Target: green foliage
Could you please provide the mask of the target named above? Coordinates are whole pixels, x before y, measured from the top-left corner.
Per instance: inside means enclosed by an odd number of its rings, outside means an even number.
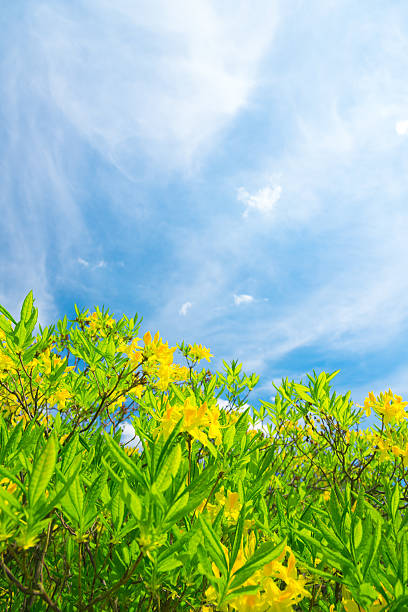
[[[159,338],[144,334],[144,347],[139,347],[137,316],[116,322],[107,311],[97,309],[90,318],[75,306],[77,327],[68,327],[67,317],[32,338],[37,316],[32,291],[23,302],[18,322],[0,305],[0,392],[3,408],[0,419],[0,607],[9,610],[248,610],[256,599],[259,610],[338,610],[408,610],[408,516],[406,504],[404,445],[408,440],[407,424],[399,422],[362,435],[357,430],[362,414],[350,401],[350,393],[338,397],[330,392],[330,382],[338,372],[309,376],[309,386],[283,380],[273,403],[264,402],[251,416],[245,401],[260,377],[241,375],[241,364],[224,362],[225,374],[172,369],[168,348]],[[122,445],[120,424],[130,416],[139,438],[139,453]],[[209,349],[183,344],[178,347],[187,358],[209,358]],[[271,423],[268,436],[250,429],[266,416]],[[225,392],[228,406],[220,411],[215,403]]]

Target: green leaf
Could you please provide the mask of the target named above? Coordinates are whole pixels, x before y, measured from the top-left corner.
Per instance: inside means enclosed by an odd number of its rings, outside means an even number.
[[[0,312],[9,320],[15,325],[17,325],[17,323],[10,313],[2,306],[0,304]]]
[[[376,555],[381,539],[382,531],[381,524],[381,520],[377,520],[375,523],[375,530],[374,534],[371,538],[369,551],[366,557],[366,559],[363,565],[362,570],[363,577],[365,578],[370,567]]]
[[[396,483],[391,499],[391,506],[390,504],[391,511],[391,515],[394,522],[399,507],[400,497],[400,493],[398,483]]]
[[[235,434],[234,441],[233,445],[239,445],[243,439],[245,444],[245,433],[247,433],[248,425],[248,416],[250,408],[247,408],[244,412],[243,411],[235,424]]]
[[[127,480],[122,480],[120,488],[120,493],[125,503],[136,519],[140,520],[142,513],[142,506],[140,500],[136,494],[130,489],[126,481]]]
[[[224,443],[225,452],[228,452],[232,447],[234,442],[235,434],[236,430],[234,425],[230,425],[226,430],[223,437],[223,445]]]
[[[42,453],[35,458],[35,462],[32,470],[28,492],[28,499],[30,507],[34,509],[38,500],[45,491],[54,472],[58,450],[58,444],[55,435],[51,435],[48,440]]]
[[[263,567],[271,561],[275,559],[282,553],[285,548],[287,540],[285,538],[280,544],[276,545],[271,542],[267,542],[261,545],[255,552],[253,556],[249,559],[245,565],[235,572],[233,580],[231,584],[232,589],[239,587],[255,573],[259,569]]]
[[[171,383],[169,386],[178,400],[179,400],[183,405],[186,399],[186,398],[182,393],[178,386],[174,383]]]
[[[15,337],[17,340],[17,346],[22,347],[24,343],[26,336],[26,329],[24,324],[21,320],[16,326],[14,332]]]
[[[316,394],[318,398],[322,395],[323,389],[326,383],[326,376],[325,372],[321,372],[319,376],[318,377],[315,389],[316,389]]]
[[[363,534],[363,529],[362,522],[360,518],[357,518],[356,521],[353,531],[353,537],[354,545],[355,549],[357,549],[361,542]]]
[[[164,444],[162,448],[157,462],[156,471],[156,479],[158,476],[159,470],[161,469],[167,453],[173,442],[180,431],[181,425],[184,419],[184,415],[177,423]],[[173,474],[174,475],[176,474],[178,467]],[[169,457],[166,461],[170,461]]]
[[[401,549],[401,555],[400,574],[400,578],[403,584],[406,584],[408,581],[408,535],[406,531],[402,536],[400,545]]]
[[[38,316],[38,309],[33,309],[32,313],[28,320],[27,320],[25,324],[26,326],[26,330],[27,336],[31,336],[33,330],[36,324]]]
[[[121,495],[119,491],[111,498],[111,506],[112,522],[118,532],[123,524],[124,513],[125,507],[124,502]]]
[[[110,465],[105,459],[103,456],[101,459],[102,463],[108,471],[113,479],[118,483],[121,483],[122,479],[122,476],[118,475],[113,469]]]
[[[20,440],[22,436],[24,423],[22,419],[13,429],[10,436],[8,430],[6,435],[9,435],[7,442],[4,448],[1,449],[0,455],[3,462],[5,458],[10,459],[13,453],[16,449],[19,444]]]
[[[57,468],[56,470],[58,475],[62,478],[64,483],[62,487],[58,489],[57,493],[53,498],[49,498],[46,503],[41,506],[37,506],[36,512],[36,516],[47,516],[63,499],[66,494],[72,483],[76,478],[82,466],[82,461],[81,457],[77,457],[72,466],[72,471],[69,478],[66,481],[61,471]],[[62,505],[62,509],[64,512],[64,505]]]
[[[1,317],[0,318],[0,329],[2,329],[7,335],[11,334],[13,330],[12,329],[10,321]]]
[[[84,494],[81,482],[80,475],[77,475],[73,482],[68,490],[68,496],[75,510],[75,516],[79,523],[80,522],[83,514],[84,506]]]
[[[62,446],[62,452],[63,456],[62,461],[62,470],[65,475],[69,472],[71,465],[73,461],[77,455],[79,441],[78,437],[78,433],[75,433],[72,438],[67,442],[69,443]]]
[[[241,509],[240,514],[238,519],[233,543],[232,550],[229,560],[229,573],[231,572],[239,552],[241,546],[243,533],[243,528],[246,510],[245,503]]]
[[[282,497],[278,489],[275,493],[276,505],[277,509],[281,528],[287,527],[287,520],[284,511],[283,506],[283,502]]]
[[[32,289],[27,295],[24,301],[22,306],[20,315],[20,319],[23,323],[24,324],[27,322],[31,315],[33,303],[33,294]]]
[[[309,391],[309,388],[303,385],[297,383],[293,383],[294,388],[297,394],[300,398],[301,399],[309,403],[313,404],[314,402],[313,398],[306,392]]]
[[[107,472],[103,472],[97,475],[92,484],[88,489],[85,495],[85,506],[89,508],[95,506],[101,494],[101,492],[104,487],[107,480]]]
[[[246,594],[248,595],[252,594],[256,594],[260,591],[260,587],[257,583],[256,585],[251,585],[239,588],[232,591],[229,591],[227,596],[222,600],[224,604],[238,597]]]
[[[132,477],[137,479],[141,483],[145,483],[143,475],[134,462],[129,458],[118,444],[104,431],[104,438],[109,451],[114,460],[121,466],[126,474]]]
[[[159,563],[158,562],[157,571],[161,573],[165,573],[177,568],[183,566],[183,563],[179,560],[173,557],[174,558],[168,558]]]
[[[163,462],[160,470],[158,473],[155,481],[152,485],[152,492],[155,494],[165,492],[171,484],[172,480],[172,476],[176,475],[180,465],[182,453],[181,447],[178,443],[172,450],[169,455],[167,461]]]
[[[222,574],[226,574],[228,570],[228,564],[223,550],[217,536],[212,527],[202,515],[199,515],[199,523],[204,536],[204,545],[210,556]]]
[[[176,522],[189,513],[187,512],[183,512],[187,505],[189,500],[189,494],[185,491],[170,508],[164,520],[165,526],[166,531]]]

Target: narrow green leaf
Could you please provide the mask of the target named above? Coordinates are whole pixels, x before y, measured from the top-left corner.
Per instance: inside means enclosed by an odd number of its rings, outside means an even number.
[[[122,482],[119,490],[125,503],[136,519],[140,520],[142,513],[142,506],[140,501],[138,497],[129,487],[126,480],[122,480]]]
[[[11,334],[13,330],[12,329],[10,321],[1,317],[0,318],[0,329],[1,329],[7,334]]]
[[[24,343],[26,336],[26,329],[24,324],[21,320],[16,326],[14,332],[15,339],[17,339],[17,346],[22,347]]]
[[[311,390],[307,387],[303,385],[297,383],[293,383],[294,388],[299,398],[309,403],[313,404],[314,402],[313,398],[312,398],[308,392]]]
[[[232,448],[234,441],[236,429],[234,425],[230,425],[226,430],[223,437],[223,442],[225,450],[225,452],[227,452]]]
[[[24,301],[22,306],[20,315],[20,319],[23,323],[24,324],[27,322],[31,315],[33,303],[33,294],[32,289],[27,295]]]
[[[112,521],[115,528],[118,532],[123,524],[124,513],[125,507],[123,499],[119,491],[111,498],[111,507]]]
[[[88,489],[85,495],[85,499],[84,504],[87,509],[93,509],[100,497],[102,490],[106,484],[107,478],[107,472],[103,472],[97,475],[92,484]]]
[[[239,517],[237,522],[232,549],[229,561],[229,573],[231,572],[239,552],[241,546],[243,533],[243,528],[246,510],[245,503],[241,509]]]
[[[164,493],[168,488],[171,484],[172,480],[172,476],[174,477],[176,475],[180,465],[182,452],[180,444],[177,444],[172,450],[169,455],[167,461],[163,462],[160,470],[157,475],[156,479],[152,486],[152,492],[155,493],[159,492]]]
[[[174,383],[172,383],[169,385],[171,390],[179,401],[183,404],[184,404],[186,398],[185,397],[182,393],[178,386]]]
[[[78,433],[75,433],[72,438],[67,442],[69,443],[62,446],[62,470],[64,474],[68,474],[72,463],[78,453],[78,443],[79,445]]]
[[[236,598],[246,594],[248,595],[252,594],[256,594],[258,593],[260,588],[259,584],[255,584],[257,585],[251,585],[239,588],[232,591],[229,591],[227,596],[222,600],[224,604]]]
[[[16,449],[22,436],[24,424],[22,419],[13,429],[10,435],[7,431],[7,435],[9,436],[6,446],[2,449],[1,454],[2,460],[10,457]]]
[[[28,492],[28,499],[30,507],[34,510],[36,503],[45,491],[54,472],[58,450],[58,444],[54,435],[51,435],[48,440],[42,453],[39,457],[35,458],[35,462],[32,470]]]
[[[210,556],[222,574],[226,574],[228,570],[228,566],[224,551],[222,548],[217,536],[212,527],[202,515],[199,515],[199,523],[204,536],[204,545]]]
[[[377,521],[375,524],[375,531],[373,536],[371,536],[370,548],[365,561],[362,568],[363,577],[365,578],[370,567],[375,558],[381,539],[382,531],[381,526],[381,522]]]
[[[168,530],[174,523],[179,521],[183,517],[188,513],[182,511],[186,509],[189,499],[189,495],[185,490],[184,492],[173,505],[171,505],[167,514],[164,519],[165,529]]]
[[[2,306],[0,304],[0,312],[15,325],[17,325],[17,323],[10,313]]]
[[[83,514],[84,506],[84,494],[79,474],[75,479],[68,490],[68,496],[72,503],[75,510],[75,515],[79,523]]]
[[[160,469],[165,459],[166,455],[174,440],[180,431],[181,425],[184,419],[184,415],[177,423],[164,444],[161,450],[159,457],[157,461],[156,470],[156,479]],[[174,476],[177,471],[174,473]]]
[[[33,331],[37,321],[38,315],[38,309],[33,308],[31,315],[26,322],[26,332],[27,336],[31,336],[32,332]]]
[[[105,459],[106,458],[102,457],[101,461],[110,474],[113,479],[118,483],[121,483],[122,479],[122,476],[118,475],[109,464]]]
[[[62,478],[64,485],[60,488],[58,488],[57,492],[51,499],[51,494],[46,503],[41,506],[37,505],[35,516],[47,516],[60,502],[66,494],[72,483],[76,478],[82,466],[82,460],[79,456],[72,464],[72,471],[69,478],[66,481],[61,471],[60,471],[57,466],[56,470],[58,476]]]
[[[259,569],[263,567],[271,561],[277,558],[283,551],[286,545],[286,537],[280,544],[276,545],[271,542],[267,542],[261,545],[255,552],[253,556],[249,559],[245,565],[235,572],[233,581],[230,585],[232,589],[239,587],[255,573]]]
[[[157,571],[160,573],[166,573],[171,571],[179,567],[183,566],[183,563],[179,560],[175,558],[168,558],[163,561],[159,563],[158,562]]]
[[[406,531],[402,536],[400,544],[401,556],[401,561],[399,571],[400,579],[403,584],[407,584],[408,580],[408,535]]]
[[[400,497],[400,493],[398,483],[396,483],[391,499],[391,502],[390,506],[391,510],[391,515],[394,522],[399,507]]]
[[[129,458],[118,444],[104,431],[104,438],[109,451],[114,460],[122,467],[126,474],[137,479],[141,483],[145,482],[143,475],[139,469],[133,461]]]

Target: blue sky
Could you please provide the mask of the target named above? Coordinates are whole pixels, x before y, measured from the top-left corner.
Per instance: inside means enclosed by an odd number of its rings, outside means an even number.
[[[271,401],[282,378],[307,381],[306,373],[341,370],[333,382],[333,389],[362,404],[368,392],[392,391],[408,399],[408,206],[408,6],[406,2],[328,0],[247,2],[92,0],[80,1],[23,0],[8,4],[1,13],[0,68],[0,204],[2,217],[0,251],[0,303],[16,315],[28,290],[33,289],[41,325],[49,325],[65,315],[74,319],[74,303],[83,308],[106,305],[116,317],[143,315],[142,332],[158,330],[171,347],[182,341],[205,344],[215,356],[210,366],[214,371],[233,359],[243,363],[243,371],[261,375],[249,403],[258,407],[260,399]]]

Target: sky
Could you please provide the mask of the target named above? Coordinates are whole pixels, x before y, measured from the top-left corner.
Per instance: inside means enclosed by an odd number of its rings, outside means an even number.
[[[261,377],[248,402],[259,409],[259,400],[272,401],[282,378],[307,383],[307,373],[341,371],[332,382],[332,391],[350,395],[360,405],[371,390],[377,395],[390,389],[408,400],[408,79],[408,4],[404,1],[298,0],[216,1],[114,0],[23,0],[5,5],[1,13],[0,66],[0,304],[18,316],[23,299],[32,288],[41,326],[54,324],[65,315],[75,318],[74,303],[82,309],[106,306],[115,318],[143,316],[141,331],[159,332],[171,347],[183,341],[208,346],[215,357],[198,365],[220,371],[234,359],[243,364],[243,372]]]

